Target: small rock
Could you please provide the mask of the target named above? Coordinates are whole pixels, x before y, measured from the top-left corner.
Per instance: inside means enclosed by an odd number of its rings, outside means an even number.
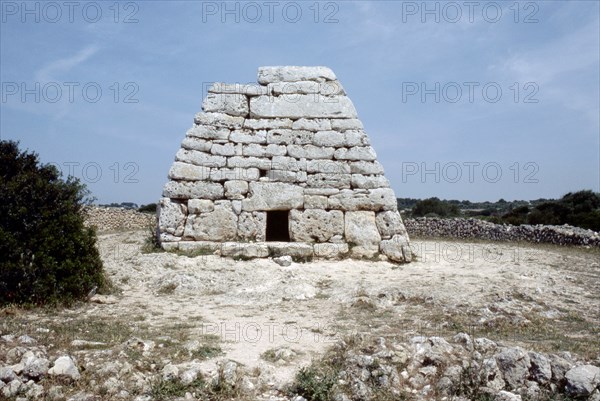
[[[514,347],[505,349],[496,355],[496,361],[506,383],[513,389],[518,388],[525,380],[529,373],[530,359],[527,353],[519,347]]]
[[[237,363],[233,361],[229,361],[225,362],[222,369],[223,369],[223,377],[225,382],[230,385],[235,385],[235,384],[237,380]]]
[[[117,298],[113,296],[109,295],[103,295],[97,294],[88,299],[91,302],[101,304],[114,304],[118,302]]]
[[[28,345],[32,345],[36,343],[36,340],[31,337],[27,335],[23,335],[19,337],[18,336],[18,340],[21,344]]]
[[[68,378],[73,380],[77,380],[81,377],[79,371],[73,360],[68,356],[61,356],[54,362],[54,366],[47,372],[53,376],[59,376]]]
[[[71,346],[78,348],[102,346],[106,345],[106,343],[100,342],[89,341],[76,339],[71,342]]]
[[[8,383],[17,378],[17,376],[13,370],[9,367],[0,367],[0,381],[3,382]]]
[[[274,262],[283,267],[287,267],[291,265],[292,263],[292,257],[288,255],[284,255],[286,256],[274,257],[273,260]]]
[[[162,369],[161,373],[162,373],[163,380],[170,381],[174,380],[178,377],[179,373],[179,371],[178,367],[173,365],[170,363],[166,365]]]
[[[7,398],[12,398],[19,394],[21,390],[22,384],[20,380],[16,379],[14,379],[9,383],[2,388],[2,395],[3,395]]]
[[[593,365],[582,365],[573,368],[568,371],[565,376],[567,382],[566,389],[568,393],[576,397],[589,396],[600,384],[600,368]]]
[[[47,374],[50,362],[44,358],[38,358],[34,356],[29,356],[23,363],[24,365],[23,374],[29,378],[34,379],[39,379]]]
[[[522,401],[522,400],[521,396],[507,391],[502,390],[498,393],[494,399],[494,401]]]

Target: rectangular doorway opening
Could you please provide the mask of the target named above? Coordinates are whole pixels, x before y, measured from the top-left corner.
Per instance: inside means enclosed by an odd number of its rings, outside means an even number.
[[[267,211],[266,237],[266,241],[290,242],[289,227],[289,211]]]

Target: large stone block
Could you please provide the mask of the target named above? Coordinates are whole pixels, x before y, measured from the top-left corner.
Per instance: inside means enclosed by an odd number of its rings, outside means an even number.
[[[267,158],[247,157],[233,156],[235,157],[230,157],[227,161],[227,166],[231,168],[244,168],[248,169],[251,168],[255,168],[263,170],[267,170],[271,169],[272,164],[271,160]]]
[[[377,213],[376,218],[376,224],[379,231],[383,239],[388,239],[397,234],[407,236],[406,231],[400,215],[398,211],[386,211]]]
[[[248,259],[257,258],[265,258],[269,256],[269,249],[265,243],[248,243],[230,242],[222,244],[221,251],[221,255],[236,258]]]
[[[266,212],[241,212],[238,219],[238,237],[244,241],[265,241],[266,233]]]
[[[386,188],[389,187],[389,181],[382,175],[372,175],[352,174],[352,179],[351,183],[353,188],[366,189]]]
[[[345,146],[346,140],[345,135],[340,133],[336,131],[319,131],[314,134],[313,140],[313,144],[319,146],[324,146],[322,147],[329,146],[336,147]]]
[[[337,259],[345,257],[349,251],[349,247],[347,243],[320,243],[314,245],[314,253],[315,257],[319,258],[330,259]]]
[[[333,209],[356,211],[364,210],[367,211],[392,211],[397,210],[397,202],[392,188],[379,188],[381,189],[366,190],[366,192],[357,192],[360,190],[343,190],[329,197],[328,204],[328,208]]]
[[[307,183],[308,187],[319,188],[334,188],[343,189],[350,188],[351,182],[351,174],[340,174],[318,173],[313,174],[308,175]]]
[[[297,159],[292,157],[282,156],[274,156],[272,159],[271,168],[274,169],[292,171],[306,171],[307,167],[307,163],[306,159]]]
[[[210,152],[213,143],[209,140],[206,140],[188,136],[186,136],[181,143],[181,147],[186,149],[206,152]]]
[[[168,233],[175,236],[181,236],[183,233],[187,211],[186,204],[175,202],[168,198],[161,198],[159,205],[158,225],[161,233]]]
[[[293,121],[290,119],[246,119],[244,122],[243,127],[247,129],[257,130],[280,129],[288,129],[292,128]]]
[[[228,199],[235,199],[239,200],[244,198],[245,195],[248,191],[249,186],[247,181],[237,180],[233,180],[231,181],[227,181],[224,183],[225,195]]]
[[[314,256],[313,245],[308,243],[280,242],[266,242],[271,256],[275,257],[282,256],[290,256],[295,259],[305,260],[309,260]]]
[[[215,82],[208,88],[208,93],[229,94],[236,94],[243,95],[248,97],[268,94],[267,86],[259,85],[255,83],[249,83],[245,84],[239,83],[225,83]]]
[[[192,182],[186,182],[168,181],[163,190],[163,196],[173,199],[191,199],[195,198],[200,199],[219,199],[223,197],[224,191],[222,184],[204,181]]]
[[[196,125],[187,131],[186,136],[190,138],[197,138],[207,140],[228,140],[230,132],[229,128],[222,128],[214,126],[200,125]]]
[[[215,143],[211,148],[210,153],[214,155],[225,156],[232,156],[236,154],[236,151],[235,146],[237,146],[232,143],[228,143],[222,144]]]
[[[270,83],[279,82],[315,81],[317,82],[332,81],[336,80],[336,76],[330,68],[322,66],[311,67],[299,66],[269,66],[265,67],[260,67],[258,71],[258,83],[265,85]]]
[[[195,214],[206,213],[214,211],[214,202],[210,200],[204,199],[190,199],[188,202],[188,209],[190,214]]]
[[[206,180],[209,178],[211,167],[198,166],[187,163],[179,162],[174,162],[169,172],[169,178],[173,180],[196,181]]]
[[[263,144],[267,143],[267,131],[261,130],[257,131],[245,129],[241,130],[235,130],[231,132],[229,138],[232,142],[248,144],[249,143],[254,143]]]
[[[351,174],[362,174],[371,175],[380,174],[384,174],[384,170],[382,165],[377,161],[355,161],[350,163]]]
[[[312,95],[295,95],[291,97],[282,96],[278,97],[264,96],[255,97],[250,99],[250,113],[251,117],[267,118],[276,118],[276,117],[297,119],[302,117],[307,118],[355,118],[357,114],[353,104],[349,98],[345,96],[334,96],[330,97],[316,94]]]
[[[183,252],[188,253],[194,253],[207,255],[211,254],[216,255],[220,254],[221,247],[221,243],[212,241],[180,241],[178,244],[178,249]]]
[[[287,150],[286,146],[282,145],[270,144],[266,146],[257,144],[249,144],[247,145],[243,145],[242,152],[243,156],[266,157],[280,156],[284,156],[287,154]]]
[[[293,122],[291,128],[295,130],[306,130],[315,132],[318,131],[326,131],[331,130],[331,124],[329,119],[313,119],[301,118]]]
[[[250,182],[249,198],[242,201],[242,209],[245,211],[259,211],[282,210],[288,210],[301,208],[303,204],[303,188],[299,186],[284,183],[274,182]]]
[[[348,149],[346,148],[340,148],[335,151],[334,155],[335,159],[346,160],[362,160],[369,161],[376,160],[376,154],[373,148],[369,146],[364,147],[353,147]]]
[[[306,171],[309,173],[316,173],[339,174],[350,174],[351,169],[348,163],[344,161],[324,160],[308,160],[306,166]]]
[[[364,128],[362,122],[358,119],[335,119],[331,121],[331,125],[333,130],[341,131],[352,130],[359,130]]]
[[[210,180],[215,181],[223,181],[236,180],[253,181],[258,180],[260,176],[260,172],[258,168],[243,168],[235,167],[233,168],[227,168],[211,169]]]
[[[378,245],[381,240],[381,237],[376,225],[375,214],[374,212],[364,211],[357,211],[353,212],[345,212],[345,238],[347,242],[356,245],[370,245],[374,244]]]
[[[222,113],[206,113],[202,112],[195,115],[195,124],[218,127],[222,127],[232,129],[237,129],[241,128],[244,122],[244,117],[240,117],[232,116]]]
[[[344,132],[344,142],[346,147],[352,147],[359,146],[357,147],[365,146],[369,146],[370,142],[368,137],[364,131],[360,130],[350,130]]]
[[[180,149],[176,155],[176,161],[192,164],[199,166],[210,167],[224,167],[226,164],[226,158],[222,156],[217,156],[207,153],[199,151],[192,150]]]
[[[230,205],[222,204],[215,204],[214,211],[197,215],[189,215],[187,219],[184,233],[184,237],[202,241],[215,241],[220,242],[234,240],[237,235],[237,223],[238,217],[233,211]]]
[[[211,112],[224,113],[233,116],[245,116],[249,113],[248,100],[245,95],[239,94],[213,93],[209,93],[203,102],[202,107],[205,112]]]
[[[308,81],[298,81],[294,82],[277,82],[268,84],[268,93],[276,96],[281,95],[310,94],[320,94],[326,96],[344,95],[346,94],[343,87],[339,81],[328,81],[324,82]],[[291,95],[290,98],[294,98]]]
[[[323,209],[323,210],[327,209],[327,198],[326,196],[318,195],[305,195],[304,198],[304,208],[307,209]]]
[[[307,182],[307,173],[303,171],[296,172],[292,171],[284,170],[269,170],[266,176],[269,181],[281,182],[298,183],[296,184]]]
[[[313,159],[331,159],[334,153],[335,149],[331,147],[322,147],[311,145],[287,145],[287,151],[289,156],[300,159],[300,158]]]
[[[382,240],[380,243],[380,249],[381,253],[385,255],[389,259],[394,262],[404,263],[412,261],[412,254],[408,240],[408,237],[396,234],[390,239]]]
[[[271,144],[288,145],[292,144],[297,145],[302,145],[311,144],[313,139],[314,133],[310,131],[304,130],[278,129],[270,130],[267,134],[267,143]]]
[[[292,241],[301,242],[326,242],[336,235],[343,235],[344,231],[344,214],[340,211],[328,211],[317,209],[308,209],[303,211],[299,210],[292,210],[290,213],[290,236]]]

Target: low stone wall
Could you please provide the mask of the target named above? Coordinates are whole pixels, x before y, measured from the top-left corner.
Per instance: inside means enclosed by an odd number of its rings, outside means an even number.
[[[449,237],[463,239],[482,239],[496,241],[524,241],[538,243],[547,243],[559,245],[577,245],[600,246],[600,235],[596,232],[567,225],[561,226],[539,225],[524,225],[516,226],[495,224],[477,219],[466,219],[456,218],[452,219],[430,218],[405,218],[404,223],[410,237]]]
[[[152,213],[141,213],[136,210],[113,207],[101,207],[93,206],[85,209],[85,219],[86,225],[96,227],[98,232],[104,232],[120,230],[133,230],[146,229],[150,226],[156,224],[156,216]]]

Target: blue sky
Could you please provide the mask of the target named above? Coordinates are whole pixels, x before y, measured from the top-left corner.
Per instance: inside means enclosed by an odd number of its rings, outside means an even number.
[[[584,189],[600,190],[599,1],[482,2],[403,2],[399,1],[283,2],[142,1],[138,2],[16,2],[2,0],[0,25],[1,139],[19,140],[22,147],[38,152],[43,161],[58,164],[65,175],[71,172],[87,184],[100,203],[131,201],[141,204],[158,200],[173,158],[202,101],[207,82],[255,82],[259,65],[323,65],[332,67],[354,103],[398,197],[486,200],[558,197],[569,191]]]

